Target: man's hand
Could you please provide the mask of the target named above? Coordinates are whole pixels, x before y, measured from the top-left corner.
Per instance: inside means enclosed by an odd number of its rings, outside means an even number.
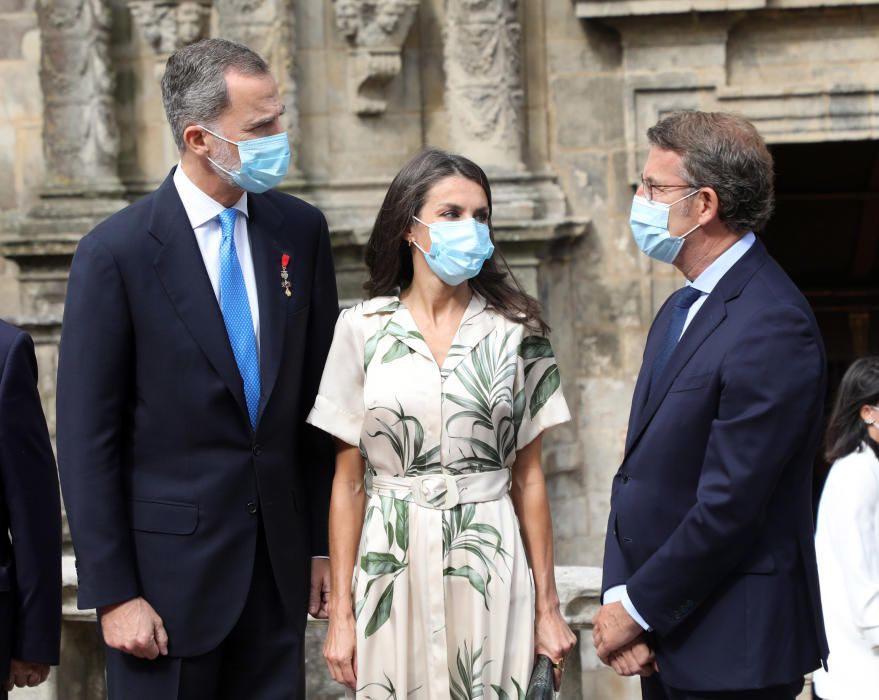
[[[45,681],[48,677],[50,668],[49,664],[35,663],[14,659],[11,660],[9,677],[4,681],[4,687],[7,692],[12,690],[15,687],[34,687],[39,685]]]
[[[110,647],[138,657],[153,660],[159,656],[168,654],[168,636],[161,618],[147,601],[140,596],[122,603],[101,608],[101,626],[105,643]]]
[[[330,583],[330,569],[329,560],[325,558],[313,558],[312,561],[310,595],[308,612],[315,618],[324,619],[328,619],[328,611],[327,607],[331,588]]]
[[[648,645],[643,636],[611,655],[610,660],[610,665],[617,674],[623,676],[632,676],[636,675],[647,677],[657,671],[654,652]]]
[[[599,657],[604,663],[609,665],[610,656],[642,635],[644,630],[626,611],[621,602],[614,602],[602,606],[593,618],[593,641]]]

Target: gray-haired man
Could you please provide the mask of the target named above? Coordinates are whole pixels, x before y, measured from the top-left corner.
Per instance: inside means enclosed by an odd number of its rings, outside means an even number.
[[[333,463],[332,444],[303,423],[314,398],[337,315],[336,289],[326,221],[317,208],[272,190],[286,173],[290,155],[276,82],[261,58],[244,46],[213,38],[181,49],[169,59],[162,85],[165,107],[181,156],[180,163],[155,192],[103,222],[81,241],[72,265],[61,346],[58,388],[58,443],[62,485],[78,563],[80,607],[98,607],[106,650],[110,699],[228,698],[261,700],[304,697],[303,644],[306,609],[325,617],[321,596],[327,591],[327,510]]]

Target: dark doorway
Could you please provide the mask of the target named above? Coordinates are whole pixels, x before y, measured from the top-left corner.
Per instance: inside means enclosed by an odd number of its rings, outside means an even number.
[[[870,354],[879,354],[879,141],[776,145],[772,147],[776,170],[776,211],[763,236],[768,249],[791,276],[812,304],[824,338],[828,361],[828,409],[844,372],[855,358]],[[821,462],[816,470],[816,496],[823,484],[828,465]]]

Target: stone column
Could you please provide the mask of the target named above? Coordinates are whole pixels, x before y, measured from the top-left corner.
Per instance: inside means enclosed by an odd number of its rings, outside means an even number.
[[[52,195],[95,196],[118,196],[122,190],[117,173],[117,161],[119,141],[113,105],[114,77],[109,56],[111,19],[110,9],[105,0],[42,0],[37,4],[42,41],[42,56],[40,76],[44,99],[44,146],[46,158],[46,191]]]
[[[282,102],[286,105],[285,118],[293,155],[286,185],[293,185],[302,178],[297,156],[301,136],[300,131],[296,76],[296,66],[295,17],[292,0],[214,0],[218,15],[220,36],[243,44],[257,52],[269,65],[278,83]]]
[[[524,172],[524,92],[521,68],[521,26],[518,14],[518,0],[446,0],[444,67],[447,78],[446,101],[452,126],[450,131],[453,148],[469,155],[487,171],[499,173]]]
[[[39,0],[37,7],[41,38],[41,63],[40,78],[44,104],[43,133],[46,177],[36,204],[11,228],[0,230],[0,254],[18,263],[23,317],[20,322],[45,327],[45,337],[55,337],[60,320],[70,260],[79,238],[99,221],[125,205],[117,172],[119,142],[114,109],[114,75],[109,54],[110,34],[110,12],[107,0]]]

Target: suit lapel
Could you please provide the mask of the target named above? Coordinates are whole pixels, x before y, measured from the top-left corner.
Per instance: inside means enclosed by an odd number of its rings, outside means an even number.
[[[636,410],[633,399],[632,419],[627,437],[626,458],[630,454],[665,398],[675,379],[699,348],[726,318],[728,302],[737,297],[754,274],[768,259],[768,254],[760,241],[756,240],[749,251],[723,276],[691,322],[671,356],[662,376],[658,380],[641,410]],[[657,336],[652,344],[652,353],[645,352],[645,359],[636,387],[635,396],[644,402],[650,375],[662,339]],[[664,325],[657,327],[657,331],[667,329],[668,323],[666,318]],[[666,316],[671,313],[670,305],[666,303]]]
[[[219,306],[185,210],[173,182],[173,170],[157,191],[148,231],[163,245],[153,264],[158,277],[182,321],[209,361],[235,398],[244,417],[249,422],[243,390],[243,383],[232,350]]]
[[[281,260],[283,253],[291,256],[287,268],[293,294],[297,294],[297,279],[293,273],[298,267],[296,251],[289,246],[283,249],[273,237],[271,232],[280,230],[282,222],[280,214],[267,198],[256,195],[248,195],[248,231],[252,249],[260,319],[260,366],[261,396],[258,416],[261,416],[268,402],[276,382],[282,357],[287,315],[286,310],[288,299],[281,284]]]
[[[630,412],[629,425],[626,441],[626,453],[628,453],[635,436],[635,429],[639,424],[648,398],[647,393],[654,364],[662,342],[664,332],[668,328],[673,307],[667,300],[659,312],[652,326],[648,337],[640,371],[636,383]]]

